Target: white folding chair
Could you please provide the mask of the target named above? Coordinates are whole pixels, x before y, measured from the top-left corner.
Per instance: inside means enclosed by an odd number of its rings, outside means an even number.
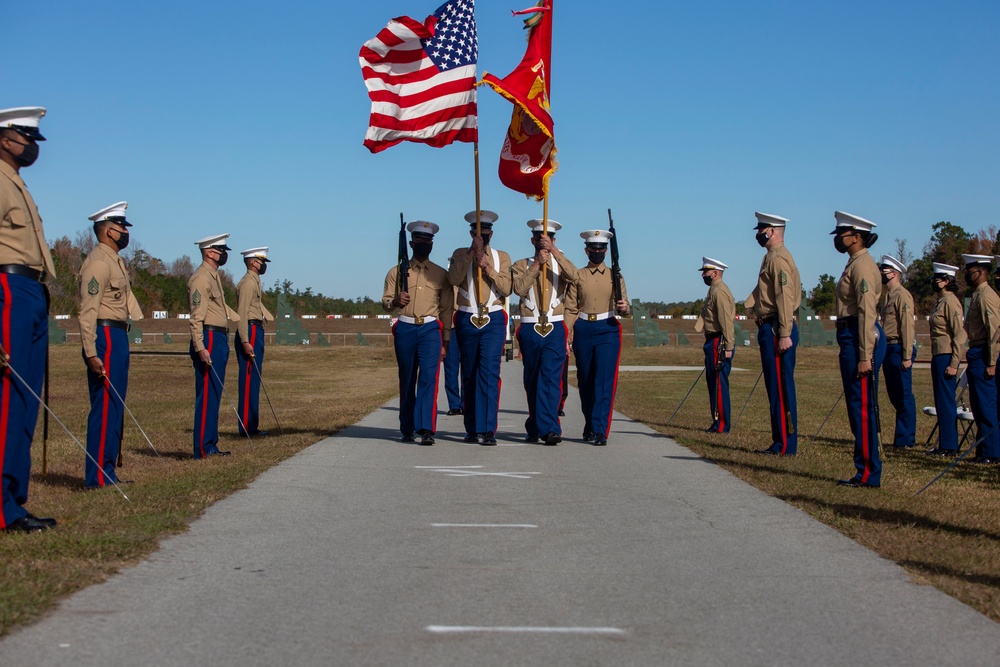
[[[958,391],[957,398],[956,418],[962,430],[962,437],[959,443],[959,449],[964,444],[972,431],[974,423],[974,417],[970,409],[965,405],[964,397],[968,384],[968,379],[966,376],[967,367],[961,369],[958,376],[956,390]],[[937,413],[936,407],[932,406],[925,406],[922,411],[925,415],[936,417]],[[936,422],[925,444],[930,445],[938,429],[938,423]]]

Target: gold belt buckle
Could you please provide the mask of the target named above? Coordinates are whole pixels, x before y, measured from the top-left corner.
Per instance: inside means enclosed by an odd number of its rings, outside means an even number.
[[[587,315],[588,321],[592,322],[597,321],[597,315],[595,314],[589,314]]]
[[[425,317],[421,316],[414,318],[414,323],[417,325],[423,325],[425,320]]]

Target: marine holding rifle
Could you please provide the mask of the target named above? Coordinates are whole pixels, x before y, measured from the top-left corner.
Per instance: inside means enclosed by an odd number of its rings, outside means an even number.
[[[705,432],[728,433],[731,429],[729,379],[735,347],[735,302],[731,291],[723,281],[723,272],[729,266],[715,259],[703,256],[701,271],[703,281],[709,287],[701,314],[706,339],[704,344],[705,364],[705,375],[708,387],[711,414],[713,421]]]

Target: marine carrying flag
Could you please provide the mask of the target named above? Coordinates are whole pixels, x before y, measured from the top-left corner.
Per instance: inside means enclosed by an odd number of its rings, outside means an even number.
[[[362,46],[359,56],[362,72],[372,105],[369,126],[363,145],[375,154],[404,140],[442,147],[455,141],[472,142],[477,141],[476,68],[478,53],[478,40],[474,12],[475,0],[448,0],[421,24],[408,16],[395,18],[375,37]]]
[[[488,73],[484,73],[482,82],[515,104],[511,120],[502,148],[499,166],[499,178],[505,186],[540,201],[548,192],[548,180],[558,167],[549,99],[553,0],[541,0],[536,9],[523,11],[532,15],[524,22],[529,32],[527,49],[521,62],[506,78],[500,79]]]

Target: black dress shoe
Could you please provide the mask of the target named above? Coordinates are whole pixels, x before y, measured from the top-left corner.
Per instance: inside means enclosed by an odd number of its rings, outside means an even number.
[[[837,480],[837,485],[855,488],[879,488],[880,485],[872,484],[864,482],[857,478],[850,478],[852,479]]]
[[[933,456],[949,457],[953,457],[957,455],[957,450],[944,449],[940,447],[935,447],[930,450],[926,452],[926,455]]]
[[[527,443],[539,443],[540,439],[539,435],[535,434],[529,434],[523,439]]]
[[[982,456],[978,456],[970,460],[971,463],[983,465],[989,465],[993,464],[1000,463],[1000,459]]]
[[[754,453],[758,454],[778,456],[779,452],[769,448],[767,449],[758,449],[754,450]]]
[[[57,525],[57,522],[55,518],[42,517],[38,517],[29,512],[26,518],[30,519],[37,522],[44,524],[49,527]]]
[[[415,442],[415,438],[413,434],[404,434],[400,437],[400,441],[406,443],[411,443]]]
[[[435,439],[432,434],[426,433],[422,435],[420,443],[421,446],[430,446],[435,444]]]
[[[591,431],[584,431],[582,435],[583,441],[588,442],[594,442],[595,434]]]
[[[449,409],[446,414],[449,416],[463,415],[463,410],[459,408],[455,408],[457,409]]]
[[[211,454],[211,455],[223,457],[232,455],[230,451],[228,451],[219,450],[215,452]]]
[[[544,439],[546,446],[553,446],[557,444],[562,441],[562,437],[558,433],[554,432],[550,432],[545,435]]]
[[[488,432],[480,434],[480,444],[486,446],[497,446],[497,441],[493,433]]]
[[[901,450],[906,450],[914,448],[916,446],[914,442],[910,444],[904,444],[900,445],[894,444],[892,446],[893,449],[898,451]]]
[[[561,417],[565,417],[566,415],[565,411],[563,410],[559,410],[558,412],[558,416]]]
[[[270,435],[270,432],[265,430],[259,430],[252,432],[250,435],[254,437],[265,437]]]
[[[480,440],[478,434],[470,434],[472,433],[464,435],[464,442],[469,443],[476,443]]]
[[[594,446],[607,446],[607,439],[603,435],[595,434],[593,442]]]
[[[6,532],[24,532],[28,533],[35,532],[39,532],[48,529],[51,525],[26,516],[15,520],[3,529]]]

